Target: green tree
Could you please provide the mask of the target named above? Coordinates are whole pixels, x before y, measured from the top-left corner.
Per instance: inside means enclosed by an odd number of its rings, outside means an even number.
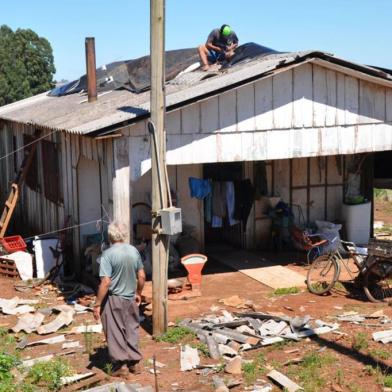
[[[51,46],[47,39],[38,36],[35,32],[30,29],[18,29],[15,31],[3,24],[0,28],[0,106],[47,91],[53,87],[53,75],[55,72],[53,54]]]

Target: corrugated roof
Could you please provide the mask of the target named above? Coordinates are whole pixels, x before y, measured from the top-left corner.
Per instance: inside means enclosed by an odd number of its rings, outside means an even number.
[[[29,98],[0,108],[0,119],[52,129],[57,129],[77,134],[107,133],[126,124],[136,121],[149,115],[149,92],[135,94],[125,90],[115,90],[101,94],[95,103],[88,103],[86,95],[74,94],[61,97],[50,97],[44,94]],[[200,71],[182,74],[166,84],[166,103],[169,110],[185,105],[193,101],[202,99],[236,87],[275,72],[280,69],[288,68],[304,62],[315,62],[334,69],[349,70],[357,76],[392,87],[392,76],[383,70],[346,61],[323,52],[315,51],[298,52],[273,54],[245,61],[214,75]]]

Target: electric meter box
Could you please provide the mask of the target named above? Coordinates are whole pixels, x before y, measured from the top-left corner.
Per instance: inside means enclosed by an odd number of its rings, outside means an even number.
[[[158,211],[161,218],[161,224],[162,234],[167,235],[174,235],[182,232],[182,216],[180,208],[173,207],[169,207]]]

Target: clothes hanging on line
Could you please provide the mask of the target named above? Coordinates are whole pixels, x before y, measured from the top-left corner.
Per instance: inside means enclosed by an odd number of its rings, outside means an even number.
[[[219,228],[223,226],[223,219],[220,217],[214,215],[213,217],[212,215],[212,219],[211,226],[214,228]]]
[[[244,180],[234,182],[235,194],[235,208],[233,218],[240,220],[243,224],[246,228],[247,221],[254,202],[254,188],[249,178]]]
[[[188,181],[189,183],[191,197],[194,197],[198,199],[203,199],[210,194],[212,190],[211,183],[209,180],[206,180],[193,177],[190,177]]]
[[[235,202],[235,191],[234,184],[232,181],[228,181],[225,185],[226,185],[226,193],[227,213],[228,221],[230,226],[232,226],[238,224],[239,222],[238,220],[234,218]]]
[[[218,181],[206,180],[190,177],[189,182],[191,197],[193,197],[204,200],[204,211],[205,221],[215,228],[222,227],[225,217],[230,227],[241,222],[246,226],[249,215],[253,205],[255,193],[254,187],[249,179],[238,181]]]
[[[212,181],[212,212],[213,216],[215,216],[223,218],[226,216],[227,203],[226,202],[226,189],[225,182],[216,181]]]
[[[212,193],[211,191],[204,199],[204,214],[205,220],[207,223],[211,224],[212,220]]]

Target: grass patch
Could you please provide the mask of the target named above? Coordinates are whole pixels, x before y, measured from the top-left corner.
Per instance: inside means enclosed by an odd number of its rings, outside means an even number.
[[[72,375],[72,370],[69,364],[62,359],[58,358],[51,361],[43,362],[39,362],[32,366],[27,375],[26,380],[32,384],[41,387],[46,387],[50,391],[59,391],[62,385],[61,382],[61,377],[68,376]]]
[[[171,343],[172,344],[183,343],[186,341],[190,341],[196,337],[195,333],[193,331],[186,327],[178,326],[174,326],[176,327],[169,328],[167,332],[156,338],[156,341],[161,342]]]
[[[298,294],[300,291],[301,290],[297,287],[292,287],[288,288],[279,288],[275,290],[274,289],[273,295],[275,296],[279,296],[293,294]]]
[[[344,385],[345,378],[344,371],[342,369],[338,369],[336,372],[335,378],[336,382],[340,385]]]
[[[295,379],[299,380],[305,392],[312,392],[322,390],[322,388],[326,386],[327,382],[323,376],[323,367],[330,365],[336,361],[335,357],[328,354],[312,353],[305,356],[300,364],[296,365],[290,365],[288,372],[289,376]]]
[[[392,375],[386,375],[383,380],[383,383],[384,387],[391,388],[392,388]]]
[[[243,363],[242,366],[243,375],[246,385],[249,385],[255,382],[257,378],[261,377],[265,374],[266,370],[264,366],[265,362],[265,358],[263,354],[261,353],[254,358],[252,362],[247,363]]]
[[[104,367],[104,371],[108,376],[112,376],[113,370],[113,364],[110,362],[106,363],[105,363]]]
[[[337,281],[337,283],[336,281],[333,288],[336,290],[341,291],[345,291],[346,293],[347,289],[346,288],[341,282]]]
[[[367,334],[363,332],[359,332],[354,336],[352,344],[352,348],[357,351],[359,351],[367,349],[369,345],[368,340]]]
[[[5,354],[0,354],[0,381],[2,382],[6,382],[12,379],[11,369],[13,369],[18,363],[18,362],[17,358],[11,355]]]
[[[388,201],[392,201],[392,190],[388,189],[386,189],[374,188],[374,198],[377,200]]]
[[[195,348],[205,357],[209,357],[209,351],[208,347],[205,343],[197,342],[199,343],[194,343],[189,345],[193,348]]]
[[[381,348],[377,349],[374,349],[369,352],[374,358],[384,360],[388,360],[392,358],[392,352],[389,351]]]
[[[386,224],[382,226],[384,227],[379,228],[375,228],[374,230],[375,234],[381,234],[392,235],[392,225],[390,224]]]

